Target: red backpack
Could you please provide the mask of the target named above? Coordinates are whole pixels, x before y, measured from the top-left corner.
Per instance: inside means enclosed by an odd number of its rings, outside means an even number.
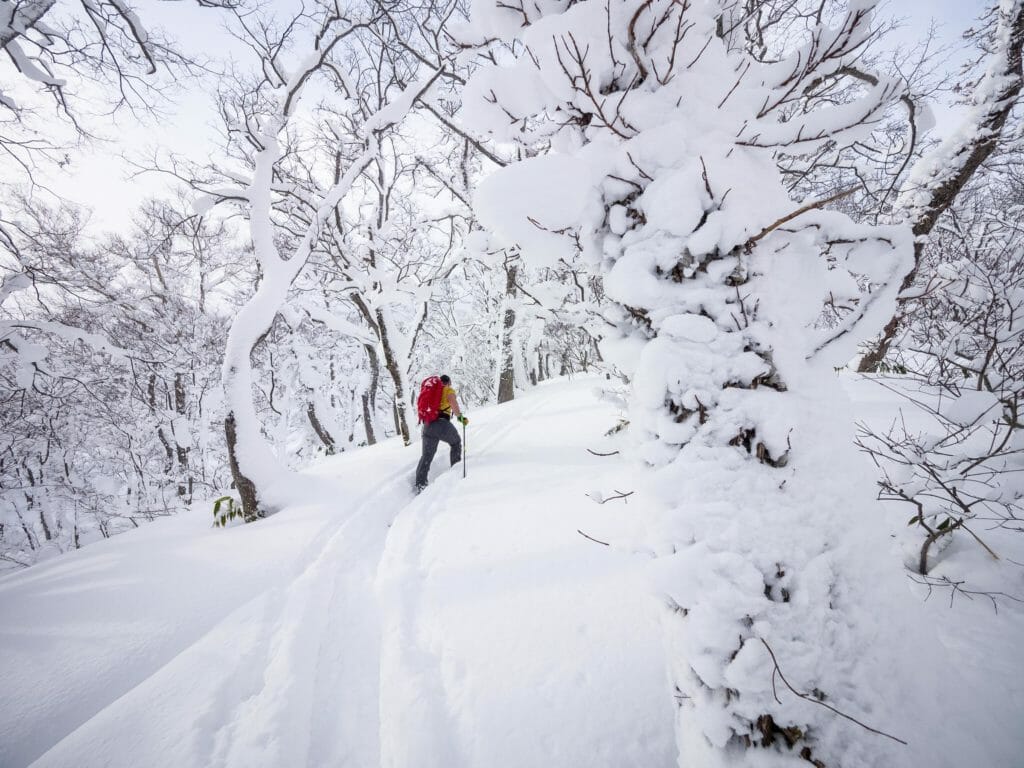
[[[418,421],[425,425],[430,424],[438,418],[439,410],[445,385],[438,376],[429,376],[422,382],[417,400]]]

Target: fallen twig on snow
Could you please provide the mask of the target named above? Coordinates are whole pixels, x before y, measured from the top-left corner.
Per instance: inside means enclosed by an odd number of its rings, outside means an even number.
[[[610,546],[609,542],[602,541],[590,536],[579,529],[577,529],[577,532],[584,537],[596,543],[606,546]]]
[[[613,489],[615,496],[603,497],[596,498],[590,494],[584,494],[599,504],[604,504],[610,501],[621,499],[624,500],[635,493],[635,491],[624,492]]]

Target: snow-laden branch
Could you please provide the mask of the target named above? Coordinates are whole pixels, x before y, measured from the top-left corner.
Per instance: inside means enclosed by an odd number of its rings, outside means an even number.
[[[0,0],[0,49],[4,49],[13,41],[35,27],[56,3],[56,0],[27,0],[16,2],[9,0]]]
[[[54,321],[32,320],[0,320],[0,343],[16,335],[17,331],[32,330],[48,334],[68,342],[83,342],[96,351],[108,354],[114,357],[127,360],[138,357],[131,352],[113,343],[102,334],[87,331]]]
[[[308,304],[302,307],[310,319],[322,324],[334,332],[364,344],[375,344],[378,340],[376,336],[363,327],[357,325],[346,319],[328,311],[324,307]]]
[[[23,272],[6,274],[0,282],[0,307],[12,295],[31,286],[32,282],[30,277]]]
[[[912,168],[898,202],[912,223],[914,234],[920,236],[930,233],[936,222],[977,169],[992,153],[998,144],[1004,126],[1021,93],[1022,83],[1022,49],[1024,45],[1024,0],[1000,0],[997,12],[997,25],[993,41],[994,46],[984,75],[974,91],[973,105],[956,130],[933,150],[918,160]]]
[[[997,10],[992,52],[984,75],[975,90],[973,106],[958,128],[941,144],[918,160],[911,169],[897,203],[905,210],[915,236],[914,262],[901,281],[900,293],[910,290],[916,280],[926,239],[942,214],[947,211],[981,165],[992,155],[999,143],[1005,125],[1020,96],[1022,87],[1022,51],[1024,47],[1024,0],[1000,0]],[[861,359],[858,370],[862,372],[875,371],[885,358],[904,317],[901,309],[892,315],[877,343]]]

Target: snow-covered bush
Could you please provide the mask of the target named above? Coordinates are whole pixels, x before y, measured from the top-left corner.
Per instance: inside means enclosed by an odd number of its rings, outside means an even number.
[[[874,35],[869,2],[804,15],[791,4],[638,0],[476,4],[463,40],[490,51],[499,63],[475,73],[463,93],[467,120],[499,141],[517,141],[529,157],[485,179],[475,198],[479,219],[534,266],[583,265],[602,277],[609,304],[603,313],[601,354],[632,378],[629,418],[637,456],[650,466],[668,509],[649,520],[658,591],[667,607],[667,648],[679,709],[681,765],[732,765],[732,756],[765,765],[809,761],[825,765],[878,763],[880,737],[855,732],[828,710],[777,696],[776,675],[840,709],[865,713],[874,705],[858,684],[857,650],[873,632],[854,618],[872,590],[853,570],[857,547],[878,546],[880,533],[867,524],[851,531],[850,517],[873,514],[858,472],[834,476],[836,463],[856,464],[851,431],[832,368],[850,359],[860,338],[874,334],[891,315],[898,281],[910,267],[910,234],[901,228],[865,226],[822,208],[831,200],[792,201],[778,169],[778,159],[863,140],[902,93],[899,82],[881,75],[860,83],[858,96],[839,104],[815,96],[821,77],[842,77]],[[761,60],[755,36],[783,36],[787,48],[777,60]]]
[[[859,441],[881,468],[881,497],[899,502],[912,515],[910,523],[921,533],[911,567],[924,576],[937,563],[937,554],[958,531],[985,548],[989,547],[973,528],[1020,530],[1024,485],[1018,477],[1024,467],[1024,269],[1021,180],[1017,148],[1010,151],[998,154],[993,169],[984,169],[938,224],[931,242],[924,252],[916,296],[908,299],[900,331],[885,365],[901,376],[879,379],[879,383],[904,397],[903,416],[884,430],[863,424]]]

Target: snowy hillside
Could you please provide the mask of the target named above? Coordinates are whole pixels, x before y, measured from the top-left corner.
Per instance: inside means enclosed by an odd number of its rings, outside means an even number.
[[[194,514],[161,521],[0,580],[0,766],[399,766],[406,768],[565,766],[675,766],[672,701],[645,556],[630,553],[645,495],[599,504],[592,497],[640,487],[627,462],[586,452],[615,449],[603,435],[618,414],[595,397],[598,378],[547,383],[516,402],[475,412],[469,430],[467,479],[437,458],[433,484],[418,498],[408,490],[417,451],[395,441],[323,461],[306,473],[323,502],[286,510],[258,524],[214,531],[206,515]],[[906,642],[876,647],[877,668],[892,670],[901,721],[886,726],[910,740],[901,764],[957,768],[973,758],[988,766],[1014,766],[1024,699],[1013,641],[1024,627],[1024,611],[961,600],[950,610],[943,595],[888,627]],[[871,383],[853,385],[864,412],[881,418],[889,407]],[[952,710],[964,728],[939,727]],[[910,645],[916,661],[895,663]]]
[[[1024,108],[1024,0],[960,3],[947,28],[885,0],[302,0],[106,1],[0,0],[0,416],[0,767],[351,768],[1024,768]],[[452,472],[437,441],[458,455],[469,409],[468,459]]]
[[[577,527],[600,539],[629,537],[636,516],[620,501],[599,506],[584,495],[592,489],[629,486],[628,469],[589,454],[616,414],[589,394],[597,380],[546,385],[520,401],[474,413],[469,430],[467,480],[437,457],[432,486],[418,498],[409,489],[418,450],[395,441],[330,459],[309,471],[335,485],[322,504],[290,509],[256,525],[214,531],[206,514],[183,515],[98,544],[0,580],[0,766],[218,766],[524,766],[528,765],[665,766],[674,764],[671,700],[667,694],[654,603],[647,596],[641,559],[580,537]]]

